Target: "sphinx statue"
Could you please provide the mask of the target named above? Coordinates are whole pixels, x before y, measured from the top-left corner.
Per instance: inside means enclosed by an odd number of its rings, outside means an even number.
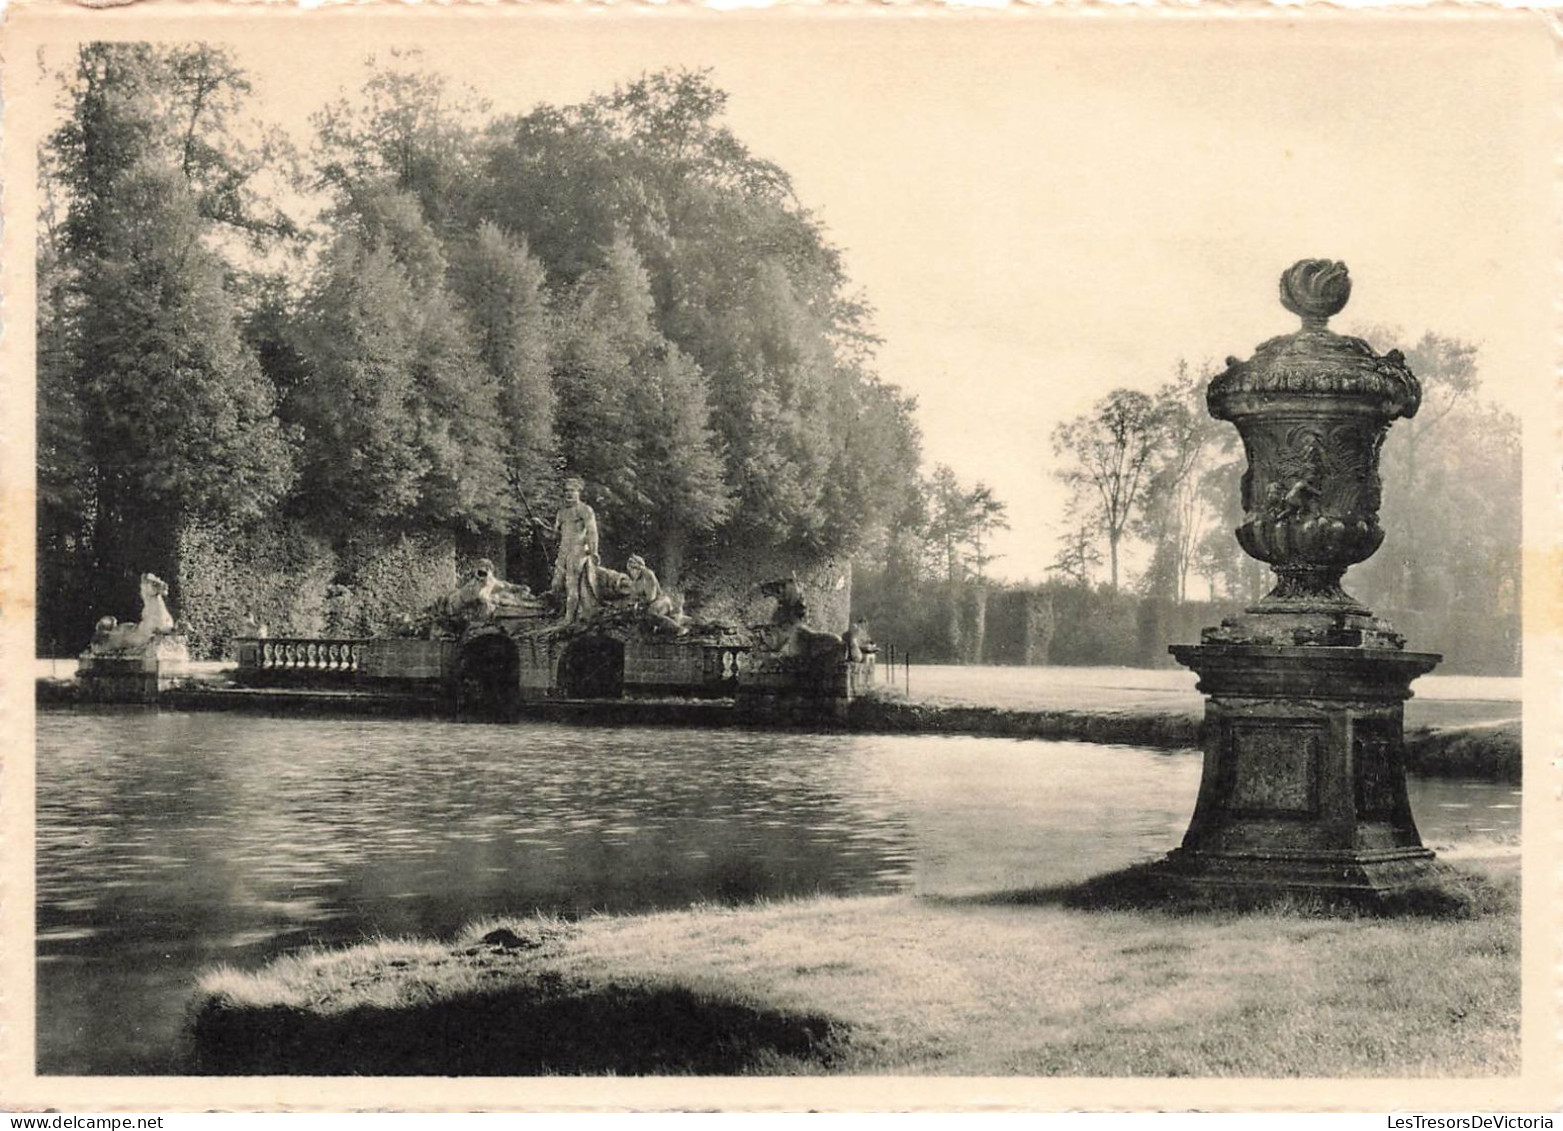
[[[141,576],[140,591],[142,602],[140,629],[148,638],[157,633],[170,633],[175,631],[175,621],[164,600],[169,586],[150,572]]]
[[[500,578],[493,562],[485,557],[475,562],[464,581],[454,590],[440,599],[441,611],[448,616],[469,621],[489,619],[505,607],[518,606],[532,595],[526,586],[513,584]]]
[[[437,598],[416,616],[405,616],[395,631],[398,636],[425,638],[455,638],[472,627],[508,613],[523,614],[532,612],[538,603],[527,586],[508,582],[502,579],[491,559],[480,558],[463,574],[457,587]]]
[[[154,574],[146,573],[140,577],[141,621],[120,624],[114,616],[101,617],[96,623],[91,643],[78,659],[76,681],[85,697],[93,701],[155,703],[160,693],[184,676],[189,658],[187,639],[179,630],[165,600],[169,586]]]
[[[139,650],[159,635],[173,635],[176,631],[176,623],[165,601],[168,584],[152,573],[143,573],[140,580],[140,593],[142,604],[140,621],[121,624],[112,616],[105,616],[96,623],[91,648],[95,653]]]
[[[769,624],[756,626],[755,633],[761,650],[785,658],[795,658],[807,667],[822,666],[827,667],[847,658],[846,643],[841,635],[811,627],[807,623],[807,607],[800,587],[795,577],[762,583],[760,592],[777,600],[776,608]]]

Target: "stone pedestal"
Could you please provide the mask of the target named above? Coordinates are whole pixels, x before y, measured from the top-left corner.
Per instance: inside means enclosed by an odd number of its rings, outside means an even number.
[[[1248,464],[1239,485],[1244,519],[1234,532],[1245,553],[1272,566],[1278,584],[1260,602],[1202,634],[1202,644],[1171,647],[1175,658],[1198,673],[1207,701],[1203,776],[1196,809],[1181,847],[1165,861],[1166,875],[1181,882],[1237,890],[1296,890],[1369,902],[1432,878],[1434,856],[1420,841],[1408,802],[1404,764],[1403,709],[1413,679],[1434,669],[1441,656],[1404,650],[1404,638],[1341,587],[1346,569],[1371,557],[1386,537],[1380,524],[1380,452],[1392,421],[1417,413],[1421,387],[1399,350],[1380,355],[1367,341],[1334,333],[1326,325],[1350,298],[1351,282],[1345,264],[1316,258],[1297,262],[1280,277],[1280,303],[1303,320],[1300,330],[1265,341],[1247,362],[1233,357],[1207,387],[1211,415],[1236,425]]]
[[[518,639],[519,663],[519,695],[522,701],[543,700],[554,696],[557,691],[559,662],[564,649],[564,642],[556,637],[535,635]]]
[[[1207,695],[1203,777],[1195,811],[1181,846],[1165,862],[1170,873],[1185,881],[1226,887],[1302,890],[1369,898],[1407,888],[1428,877],[1434,856],[1421,842],[1409,807],[1404,770],[1403,709],[1413,679],[1431,670],[1442,657],[1387,648],[1206,644],[1171,647],[1174,657],[1200,675],[1199,689]]]
[[[79,657],[76,679],[84,698],[92,702],[156,704],[159,693],[187,674],[189,658],[187,638],[180,634],[158,634],[137,647],[102,650],[90,648]]]

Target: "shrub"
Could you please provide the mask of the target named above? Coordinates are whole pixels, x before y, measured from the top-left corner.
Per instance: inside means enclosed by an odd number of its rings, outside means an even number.
[[[272,635],[316,635],[323,631],[326,590],[337,569],[336,557],[324,542],[281,520],[246,528],[190,524],[181,533],[179,541],[179,607],[173,611],[188,636],[193,658],[216,658],[223,654],[231,638],[250,633],[247,616],[268,627]]]

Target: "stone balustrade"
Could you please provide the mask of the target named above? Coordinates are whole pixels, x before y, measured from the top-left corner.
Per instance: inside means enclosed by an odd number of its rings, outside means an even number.
[[[333,682],[350,679],[363,670],[363,651],[368,640],[344,638],[239,638],[234,640],[240,681],[267,682]]]

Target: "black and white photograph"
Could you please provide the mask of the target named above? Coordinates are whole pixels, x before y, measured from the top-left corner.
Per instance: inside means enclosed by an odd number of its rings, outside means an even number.
[[[1552,1110],[1557,1106],[1558,518],[1556,29],[1538,12],[893,7],[145,5],[98,9],[13,4],[0,35],[4,90],[4,697],[4,1091],[11,1109],[546,1108]]]

